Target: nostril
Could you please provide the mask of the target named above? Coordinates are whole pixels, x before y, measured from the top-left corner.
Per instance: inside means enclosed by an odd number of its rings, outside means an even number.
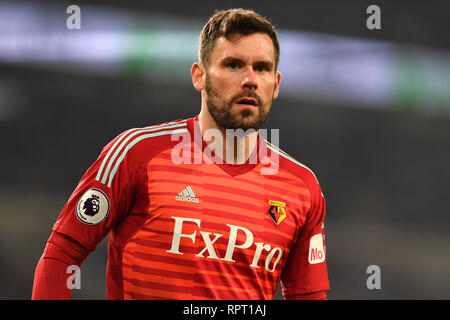
[[[252,89],[256,89],[257,87],[256,83],[250,82],[247,81],[244,85],[244,88]]]

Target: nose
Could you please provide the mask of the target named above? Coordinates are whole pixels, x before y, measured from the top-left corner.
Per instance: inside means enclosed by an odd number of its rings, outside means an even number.
[[[244,76],[242,83],[242,88],[245,89],[251,89],[256,90],[257,88],[257,79],[256,74],[253,69],[254,68],[248,68],[245,73]]]

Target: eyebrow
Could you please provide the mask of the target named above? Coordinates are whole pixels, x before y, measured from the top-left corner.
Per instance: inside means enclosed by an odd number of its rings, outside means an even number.
[[[224,64],[232,62],[241,63],[245,62],[244,61],[243,59],[231,56],[230,56],[222,59],[221,63]],[[265,66],[268,70],[272,70],[274,65],[274,63],[268,60],[261,60],[255,62],[254,65],[261,65]]]

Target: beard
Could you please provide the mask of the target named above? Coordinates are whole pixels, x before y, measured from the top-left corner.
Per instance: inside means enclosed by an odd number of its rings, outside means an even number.
[[[228,100],[223,99],[221,102],[218,98],[218,93],[212,85],[209,77],[207,73],[205,87],[206,95],[206,102],[209,112],[219,127],[226,129],[231,129],[235,130],[240,129],[244,131],[251,129],[258,131],[267,120],[274,97],[265,103],[262,100],[253,90],[247,89],[235,95]],[[242,109],[232,114],[232,108],[235,101],[245,96],[255,98],[258,104],[255,108]]]

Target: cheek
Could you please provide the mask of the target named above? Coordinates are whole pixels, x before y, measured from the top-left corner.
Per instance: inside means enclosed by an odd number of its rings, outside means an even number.
[[[274,87],[272,93],[272,99],[276,99],[278,96],[278,92],[279,94],[278,88]]]
[[[214,96],[219,99],[223,102],[229,102],[229,101],[233,96],[237,94],[239,89],[237,88],[233,88],[228,81],[221,79],[217,79],[216,81],[214,80],[210,83],[214,93]]]
[[[239,76],[237,73],[229,72],[225,71],[227,70],[219,70],[221,69],[211,67],[210,72],[210,78],[213,84],[213,86],[215,86],[221,89],[231,89],[231,88],[239,86],[240,80],[239,81]]]
[[[214,86],[220,93],[225,95],[233,88],[233,84],[235,84],[235,83],[232,79],[223,77],[217,77],[214,81]]]
[[[278,91],[276,87],[276,82],[272,80],[268,80],[264,82],[262,88],[261,88],[264,95],[264,99],[267,100],[271,99],[276,98]]]

